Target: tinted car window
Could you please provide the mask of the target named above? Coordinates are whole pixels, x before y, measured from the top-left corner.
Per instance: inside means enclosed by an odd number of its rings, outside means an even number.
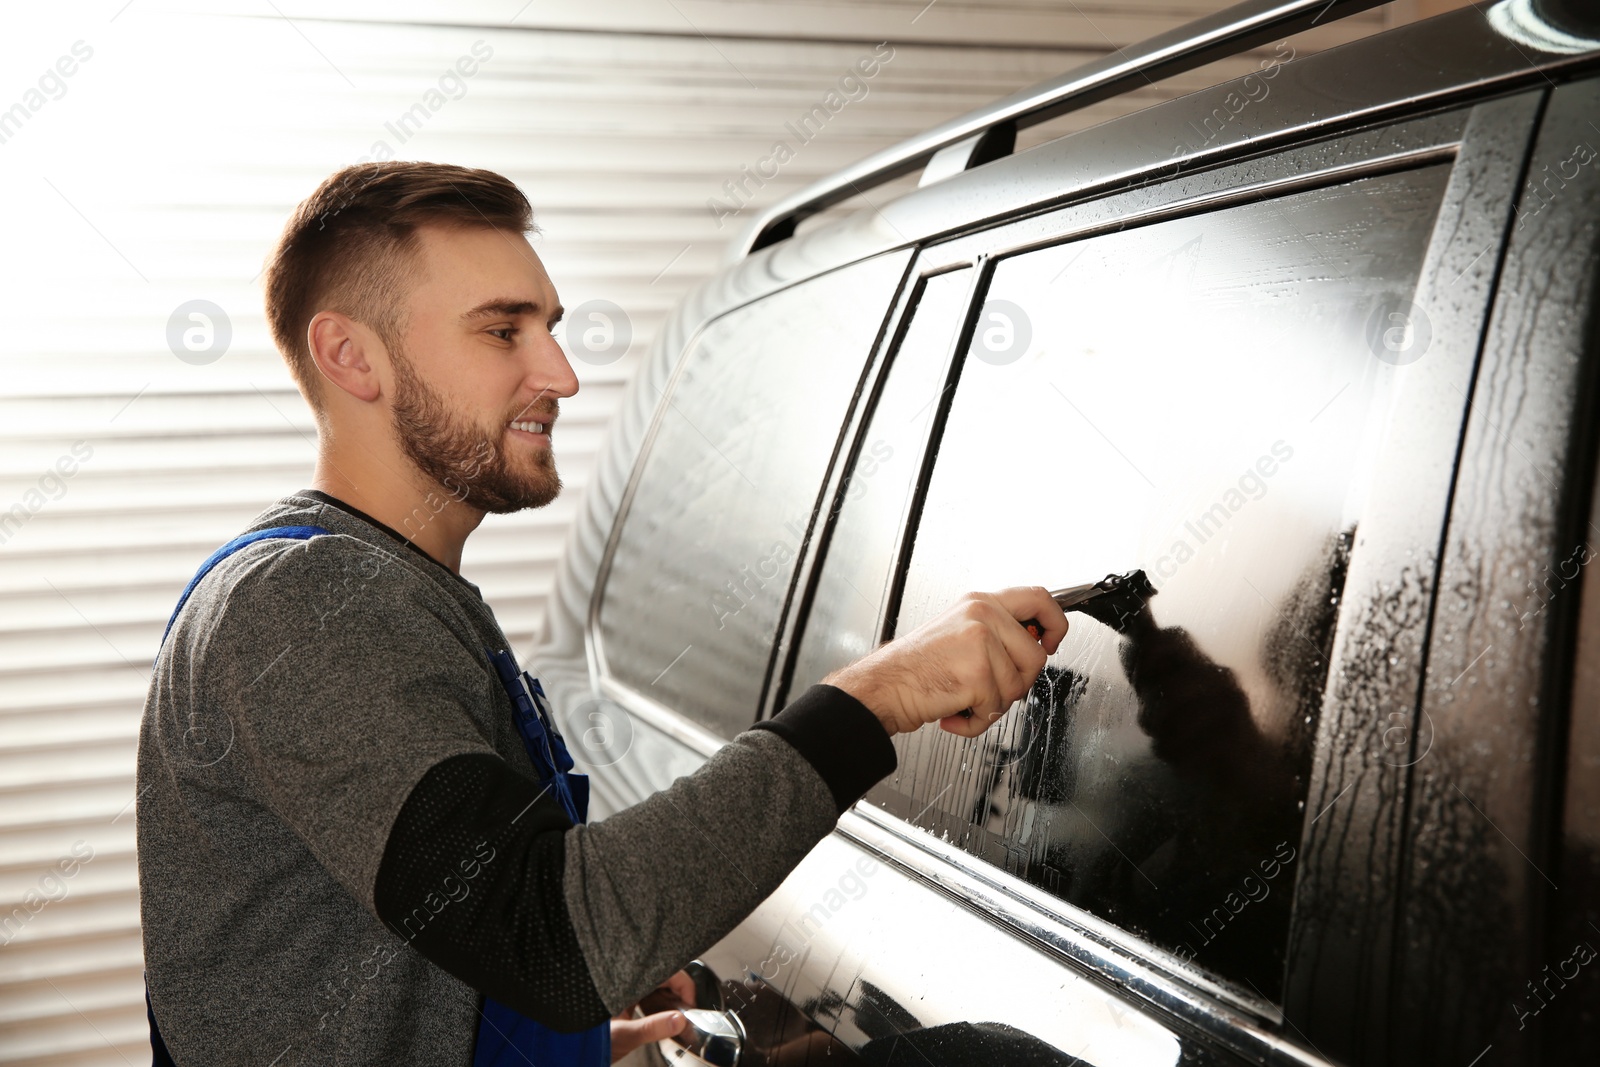
[[[831,272],[731,312],[709,325],[688,353],[671,388],[619,533],[602,596],[599,623],[606,668],[614,678],[728,738],[754,721],[775,631],[804,534],[849,405],[903,273],[907,255],[895,253]]]
[[[886,380],[855,463],[831,510],[838,516],[828,545],[839,545],[839,552],[829,551],[811,603],[808,624],[800,644],[791,692],[796,692],[875,648],[893,564],[889,550],[905,520],[921,456],[947,375],[951,346],[965,313],[973,271],[967,267],[927,278],[918,288],[910,322],[891,357]],[[876,551],[862,551],[863,546],[882,546]]]
[[[1066,900],[1273,999],[1278,996],[1314,734],[1346,564],[1357,541],[1367,488],[1385,467],[1376,447],[1407,363],[1426,355],[1428,322],[1410,303],[1449,169],[1438,165],[1216,210],[1020,254],[996,265],[951,404],[917,524],[894,629],[901,633],[934,616],[964,591],[1017,584],[1072,585],[1141,567],[1159,592],[1119,630],[1080,614],[1025,705],[976,743],[932,729],[896,738],[901,767],[869,799]]]

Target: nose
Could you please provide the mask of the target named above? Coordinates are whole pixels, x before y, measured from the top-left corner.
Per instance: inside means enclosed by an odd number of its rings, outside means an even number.
[[[578,379],[562,347],[550,333],[542,332],[532,354],[528,371],[529,378],[536,381],[543,394],[563,398],[573,396],[579,389]]]

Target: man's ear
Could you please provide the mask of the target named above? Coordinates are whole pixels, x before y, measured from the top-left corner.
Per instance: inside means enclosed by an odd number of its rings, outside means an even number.
[[[323,377],[335,387],[359,400],[371,402],[381,394],[379,375],[371,357],[386,358],[387,354],[371,331],[342,313],[322,310],[316,314],[308,325],[307,341],[312,357]]]

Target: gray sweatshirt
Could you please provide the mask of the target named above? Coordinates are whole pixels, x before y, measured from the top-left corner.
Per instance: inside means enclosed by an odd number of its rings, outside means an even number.
[[[138,850],[147,986],[161,1034],[178,1065],[471,1063],[483,991],[561,1030],[595,1025],[630,1005],[738,924],[834,826],[839,814],[896,765],[893,746],[872,713],[838,689],[818,685],[773,719],[739,735],[697,771],[643,802],[593,825],[572,826],[550,794],[540,792],[488,653],[509,645],[478,589],[381,524],[322,494],[302,492],[277,501],[248,528],[314,524],[331,532],[308,540],[263,540],[237,551],[198,584],[161,648],[146,702],[138,759]]]

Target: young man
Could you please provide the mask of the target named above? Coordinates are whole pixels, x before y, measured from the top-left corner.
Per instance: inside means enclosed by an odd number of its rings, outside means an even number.
[[[679,1012],[615,1019],[664,982],[686,994],[678,969],[741,922],[896,760],[889,736],[930,723],[973,737],[1021,697],[1067,630],[1062,610],[1038,587],[967,596],[943,616],[831,676],[660,794],[592,826],[541,758],[526,725],[537,686],[520,688],[506,639],[475,586],[458,575],[464,541],[485,515],[545,505],[560,491],[550,440],[560,405],[579,385],[551,331],[562,314],[555,288],[527,241],[532,209],[513,183],[491,172],[434,164],[396,163],[337,172],[294,212],[266,274],[267,310],[275,338],[320,426],[313,488],[282,498],[200,576],[176,609],[153,675],[140,741],[138,839],[147,986],[153,1027],[177,1064],[468,1064],[574,1033],[585,1043],[564,1062],[599,1063],[683,1026]],[[1042,620],[1043,648],[1016,620]]]

